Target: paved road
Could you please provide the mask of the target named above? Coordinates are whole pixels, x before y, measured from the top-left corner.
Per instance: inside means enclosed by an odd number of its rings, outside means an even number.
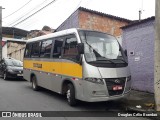
[[[103,110],[108,111],[106,110],[115,112],[113,111],[119,110],[119,112],[121,108],[117,104],[109,102],[93,103],[80,102],[76,107],[72,107],[67,104],[65,96],[60,95],[45,89],[41,89],[40,91],[33,91],[30,83],[24,80],[18,80],[14,79],[8,80],[3,80],[1,77],[0,79],[0,111],[95,111],[95,110],[99,111]],[[78,118],[72,117],[59,117],[57,118],[41,118],[42,120],[45,119],[52,119],[58,120],[56,119],[65,120],[70,120],[68,119],[75,120],[83,120],[81,119],[88,120],[105,120],[109,119],[118,120],[124,119],[129,120],[127,119],[136,120],[145,120],[148,118],[139,118],[141,117],[133,118],[126,118],[104,117],[76,117]],[[14,118],[10,119],[12,120]]]

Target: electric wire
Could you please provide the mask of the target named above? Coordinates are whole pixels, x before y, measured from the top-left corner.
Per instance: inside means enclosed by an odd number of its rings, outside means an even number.
[[[81,2],[84,0],[80,0],[80,1],[75,8],[73,12],[72,14],[71,12],[71,14],[69,17],[65,19],[68,19],[70,16],[71,18],[71,16],[76,10],[79,10],[77,9],[81,6]],[[63,27],[65,24],[62,23],[65,21],[65,20],[59,25],[58,26],[56,29],[56,31],[59,27]],[[91,0],[88,0],[86,3],[86,5],[90,4]],[[73,19],[77,17],[78,16],[74,16]]]
[[[44,0],[44,1],[36,6],[28,12],[23,15],[17,19],[12,22],[8,24],[8,26],[12,26],[14,24],[18,21],[20,20],[32,12],[43,4],[49,0]]]
[[[31,2],[33,0],[30,0],[22,6],[20,8],[8,15],[1,19],[5,19],[11,16],[19,11]]]
[[[12,26],[13,27],[14,27],[28,19],[42,10],[50,5],[57,0],[52,0],[52,1],[43,7],[32,14],[26,18],[17,23]]]

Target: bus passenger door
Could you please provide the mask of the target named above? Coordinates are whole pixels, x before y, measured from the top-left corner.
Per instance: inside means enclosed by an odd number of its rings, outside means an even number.
[[[52,54],[51,52],[52,56],[52,67],[51,65],[52,69],[52,73],[50,81],[51,85],[50,83],[51,87],[51,90],[56,92],[59,93],[60,93],[61,89],[62,77],[62,70],[61,55],[62,46],[63,42],[63,38],[61,37],[57,38],[55,38],[53,44]]]
[[[79,55],[77,47],[78,45],[77,39],[75,34],[70,34],[72,35],[68,35],[66,38],[63,51],[62,58],[62,72],[63,74],[62,79],[65,79],[76,80],[80,78],[82,78],[82,66],[78,63],[80,63],[80,53]]]

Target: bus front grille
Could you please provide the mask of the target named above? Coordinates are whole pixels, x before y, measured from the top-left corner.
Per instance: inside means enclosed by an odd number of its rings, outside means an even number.
[[[126,78],[124,77],[122,78],[106,78],[105,80],[109,95],[111,96],[118,95],[122,94],[124,90]],[[123,88],[121,89],[114,90],[114,87]]]

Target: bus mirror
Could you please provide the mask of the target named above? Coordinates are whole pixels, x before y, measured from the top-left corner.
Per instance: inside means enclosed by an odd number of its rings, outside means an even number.
[[[127,57],[127,52],[126,48],[124,52],[125,54]]]
[[[84,54],[84,43],[78,43],[78,46],[77,46],[79,54]]]

